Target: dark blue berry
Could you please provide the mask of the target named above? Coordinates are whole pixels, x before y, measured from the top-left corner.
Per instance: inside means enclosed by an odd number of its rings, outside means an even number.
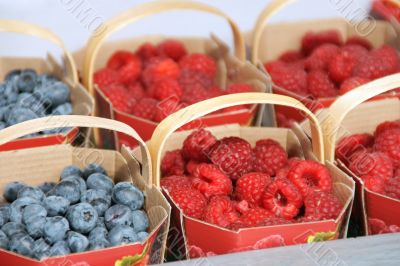
[[[96,225],[98,217],[97,211],[89,204],[87,203],[79,203],[73,206],[72,206],[68,209],[66,217],[70,223],[72,229],[80,233],[85,234],[90,232]]]
[[[137,235],[134,231],[130,226],[122,225],[118,225],[109,231],[108,238],[109,241],[112,246],[116,246],[126,244],[137,242],[139,239]]]
[[[33,256],[34,241],[29,235],[20,233],[15,235],[11,238],[11,239],[9,243],[9,250],[24,256],[31,257]]]
[[[89,244],[89,240],[83,235],[77,232],[71,231],[70,230],[67,234],[67,242],[70,249],[73,253],[83,252],[88,248]]]
[[[105,169],[101,166],[97,164],[93,163],[88,165],[84,168],[83,173],[83,177],[85,180],[91,175],[94,173],[100,173],[106,175],[107,175],[107,173]]]
[[[149,222],[147,214],[143,211],[141,210],[137,210],[132,212],[133,222],[132,227],[134,228],[135,232],[145,231],[147,230],[149,226]]]
[[[69,248],[68,243],[62,240],[54,243],[52,247],[50,248],[49,252],[50,256],[61,256],[70,254],[71,252]]]
[[[38,203],[40,202],[36,199],[29,197],[23,197],[17,199],[13,202],[10,205],[10,221],[20,223],[22,223],[22,213],[25,207],[32,204]]]
[[[50,256],[50,247],[43,238],[39,238],[34,242],[33,257],[34,258],[38,260],[41,260],[45,258]]]
[[[116,203],[125,205],[131,208],[131,210],[137,210],[142,208],[144,203],[144,196],[142,192],[135,186],[132,183],[128,182],[120,182],[115,185],[112,192],[112,200]]]
[[[60,196],[65,198],[72,204],[76,203],[80,200],[81,192],[79,182],[75,181],[62,180],[62,181],[55,186],[48,194],[51,195]]]
[[[5,206],[0,207],[0,227],[7,223],[9,221],[10,217],[10,209],[9,205],[5,205]]]
[[[33,198],[39,201],[42,201],[45,197],[43,191],[38,188],[34,187],[29,187],[27,186],[18,191],[18,198],[28,197]]]
[[[2,226],[1,230],[10,238],[14,235],[18,233],[26,233],[24,225],[20,223],[13,222],[9,222]]]
[[[148,238],[149,234],[147,232],[143,231],[144,232],[138,232],[137,235],[140,242],[142,242],[146,240]]]
[[[91,189],[103,190],[107,192],[107,193],[111,193],[113,188],[114,184],[111,178],[103,174],[99,173],[94,173],[88,177],[86,183],[87,183],[87,187]]]
[[[47,217],[43,232],[45,240],[49,243],[51,243],[51,244],[64,239],[67,231],[69,230],[69,224],[67,220],[63,217],[59,216],[54,216],[56,217]]]
[[[79,167],[72,165],[65,167],[62,171],[60,177],[62,181],[65,177],[72,176],[78,176],[82,177],[83,175],[83,174]]]
[[[40,189],[46,194],[55,187],[56,183],[52,182],[45,182],[38,186],[39,190]]]
[[[106,210],[110,207],[111,203],[111,196],[108,195],[106,191],[103,190],[89,189],[82,194],[81,198],[81,202],[86,202],[92,205],[96,210],[98,214],[98,216],[103,216]]]
[[[0,229],[0,249],[2,249],[7,250],[8,248],[9,243],[9,239],[6,234],[2,231]]]
[[[66,103],[62,104],[53,109],[51,113],[53,115],[71,115],[73,112],[73,108],[71,104],[72,103]]]
[[[12,202],[17,199],[18,194],[19,190],[26,186],[26,185],[20,182],[11,182],[6,185],[4,194],[3,195],[5,199],[9,202]]]
[[[128,207],[124,205],[119,204],[111,206],[107,211],[106,211],[104,216],[106,227],[110,230],[116,226],[119,225],[125,225],[129,226],[132,225],[132,212],[129,207]]]
[[[67,211],[70,204],[68,200],[66,198],[59,196],[47,196],[43,201],[43,205],[46,210],[47,210],[47,214],[49,217],[58,216],[63,216],[66,212]]]

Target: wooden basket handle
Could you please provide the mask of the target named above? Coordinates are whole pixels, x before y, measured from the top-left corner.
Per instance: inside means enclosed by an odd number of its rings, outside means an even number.
[[[8,142],[29,134],[36,133],[40,131],[54,129],[54,128],[71,127],[82,127],[99,128],[112,130],[127,134],[138,141],[139,143],[142,155],[143,175],[146,180],[148,185],[152,185],[152,172],[150,154],[145,143],[134,129],[123,123],[118,121],[97,117],[74,115],[62,115],[58,116],[53,116],[35,119],[23,122],[6,128],[0,131],[0,145],[4,144]]]
[[[200,3],[183,0],[163,1],[157,1],[140,5],[124,12],[113,18],[104,24],[104,30],[100,33],[92,36],[87,43],[83,69],[83,82],[93,96],[94,92],[94,86],[93,81],[94,65],[95,59],[103,42],[109,36],[114,32],[126,26],[143,18],[156,14],[169,11],[178,10],[192,10],[204,12],[216,15],[226,19],[230,26],[234,37],[235,54],[239,59],[243,61],[246,59],[245,52],[245,44],[243,35],[235,22],[221,11],[213,7]]]
[[[60,38],[48,30],[39,26],[21,21],[15,20],[10,20],[0,19],[0,31],[5,32],[11,32],[18,33],[26,35],[30,35],[39,38],[49,41],[55,44],[61,48],[63,52],[64,57],[66,61],[67,73],[67,77],[75,84],[79,82],[77,74],[77,70],[72,54],[68,50]]]
[[[155,180],[152,182],[158,187],[160,184],[161,173],[160,172],[161,154],[166,141],[171,134],[177,129],[190,122],[217,110],[237,105],[250,104],[271,104],[287,106],[303,111],[305,115],[310,121],[312,138],[313,140],[313,150],[317,158],[322,162],[324,162],[324,155],[322,133],[321,128],[315,115],[300,102],[293,98],[281,95],[266,93],[240,93],[238,94],[234,94],[222,96],[206,100],[189,106],[174,113],[162,121],[155,130],[150,141],[149,148],[151,156],[153,160],[153,176]]]
[[[335,158],[335,147],[339,129],[340,129],[342,123],[347,114],[360,104],[380,94],[391,90],[400,87],[400,74],[394,74],[373,81],[366,84],[362,85],[338,98],[330,107],[326,116],[321,123],[324,130],[324,136],[326,156],[325,154],[326,160],[333,161]]]

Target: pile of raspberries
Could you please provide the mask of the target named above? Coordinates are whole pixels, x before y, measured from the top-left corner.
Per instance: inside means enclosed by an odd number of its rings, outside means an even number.
[[[377,126],[373,135],[365,133],[352,135],[344,137],[339,141],[336,150],[336,158],[340,160],[355,174],[362,179],[365,185],[369,190],[395,199],[400,200],[400,121],[385,121]]]
[[[217,65],[215,59],[205,54],[197,53],[189,54],[182,42],[176,40],[168,39],[155,46],[150,43],[143,44],[134,52],[119,50],[114,53],[108,60],[106,67],[99,70],[94,74],[94,81],[112,104],[115,109],[150,121],[159,122],[169,115],[187,106],[210,98],[228,94],[244,92],[254,92],[252,86],[245,84],[233,84],[221,89],[215,82],[217,74]],[[244,105],[223,109],[216,113],[231,112],[248,108]]]
[[[339,199],[333,194],[332,178],[327,168],[323,165],[315,161],[301,159],[296,157],[290,158],[282,146],[273,139],[259,139],[253,149],[248,141],[236,136],[226,137],[218,140],[211,132],[204,129],[199,129],[191,133],[185,140],[181,149],[166,152],[161,163],[162,178],[161,183],[162,188],[167,190],[172,199],[186,215],[231,230],[237,230],[244,228],[316,221],[328,219],[336,219],[339,215],[343,206]]]
[[[292,50],[283,53],[277,60],[265,63],[265,67],[270,74],[275,84],[283,88],[303,97],[317,98],[334,97],[345,93],[359,86],[375,79],[399,72],[400,70],[400,60],[396,49],[388,45],[383,45],[375,50],[367,39],[355,36],[349,38],[344,42],[340,34],[337,30],[329,30],[319,32],[309,32],[304,35],[301,41],[301,47],[300,51]]]

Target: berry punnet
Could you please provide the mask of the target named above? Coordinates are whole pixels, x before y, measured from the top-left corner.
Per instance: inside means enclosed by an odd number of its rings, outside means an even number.
[[[327,168],[318,162],[301,159],[297,157],[288,158],[288,154],[278,141],[270,139],[259,139],[253,148],[250,143],[239,137],[235,136],[218,139],[207,129],[202,128],[189,134],[183,142],[183,148],[165,152],[161,163],[162,177],[160,181],[161,186],[175,204],[185,215],[226,229],[235,231],[245,228],[280,225],[286,224],[334,219],[338,217],[343,208],[342,202],[332,192],[332,178]],[[396,193],[394,188],[392,193]]]
[[[184,107],[206,99],[226,94],[248,92],[255,91],[250,84],[231,84],[224,88],[217,87],[217,78],[218,68],[216,60],[212,57],[202,53],[189,53],[182,42],[178,40],[168,39],[155,45],[149,43],[143,44],[135,52],[119,50],[112,54],[104,68],[100,69],[93,74],[94,82],[116,110],[155,122],[159,122],[169,115]],[[220,113],[248,109],[252,105],[244,105],[236,108],[226,108]],[[164,101],[169,101],[174,98],[174,108],[165,108]]]
[[[7,202],[0,206],[0,249],[5,249],[38,260],[50,257],[101,249],[146,240],[148,236],[149,220],[147,213],[143,210],[144,200],[144,194],[136,186],[129,182],[114,183],[103,167],[97,164],[90,164],[82,169],[73,165],[65,167],[60,174],[60,182],[56,183],[46,182],[36,187],[19,182],[13,182],[6,185],[3,196]],[[115,58],[114,66],[125,58]]]

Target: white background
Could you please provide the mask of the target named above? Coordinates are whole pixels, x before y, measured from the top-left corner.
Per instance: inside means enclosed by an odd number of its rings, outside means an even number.
[[[72,52],[85,46],[87,40],[92,32],[76,18],[77,14],[68,10],[74,3],[83,2],[81,6],[92,9],[92,13],[104,21],[118,14],[127,9],[148,1],[138,0],[11,0],[0,0],[0,19],[17,19],[34,23],[50,29],[60,37]],[[196,12],[183,11],[166,14],[161,14],[142,20],[114,35],[113,38],[118,38],[146,34],[168,34],[192,36],[197,35],[204,36],[211,32],[215,33],[227,42],[231,41],[229,29],[224,21],[207,14]],[[370,1],[366,0],[300,0],[287,7],[273,17],[273,22],[313,18],[342,17],[351,16],[351,12],[368,11],[370,7]],[[221,9],[229,16],[234,19],[243,31],[250,31],[254,25],[256,18],[264,7],[272,1],[266,0],[197,0]],[[53,49],[48,47],[46,42],[38,41],[32,38],[19,36],[0,32],[0,54],[37,55]],[[348,4],[347,13],[341,12],[339,7]]]

